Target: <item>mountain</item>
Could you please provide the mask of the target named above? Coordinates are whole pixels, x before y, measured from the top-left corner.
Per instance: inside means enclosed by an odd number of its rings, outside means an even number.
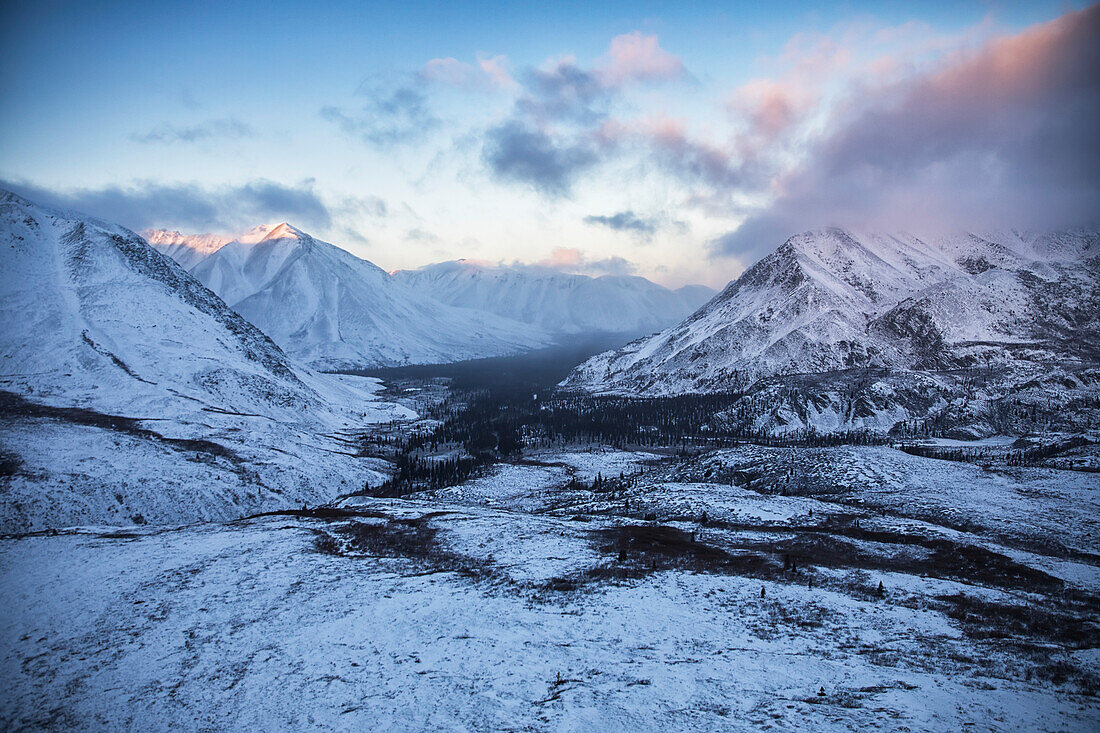
[[[704,304],[716,295],[718,291],[705,285],[697,284],[689,284],[676,289],[675,291],[683,300],[693,311]]]
[[[354,458],[338,432],[402,415],[402,409],[376,401],[377,383],[315,374],[294,365],[279,347],[173,262],[127,229],[77,214],[39,207],[11,193],[0,191],[0,314],[6,325],[0,332],[0,464],[0,532],[93,522],[189,521],[240,516],[246,513],[325,500],[378,476],[366,464]]]
[[[162,230],[146,230],[140,233],[146,241],[155,249],[173,259],[186,269],[191,268],[205,257],[229,242],[232,239],[214,234],[185,235],[178,231]]]
[[[394,273],[400,280],[423,292],[452,305],[486,311],[535,325],[553,333],[570,334],[599,332],[637,334],[659,330],[687,316],[713,296],[714,291],[701,285],[691,285],[674,292],[641,277],[617,276],[588,277],[537,266],[496,266],[464,260],[432,264],[419,269]]]
[[[539,329],[500,316],[454,307],[434,300],[375,266],[330,243],[323,242],[284,222],[274,227],[262,226],[212,252],[190,267],[190,273],[250,322],[258,327],[292,356],[322,369],[446,362],[516,353],[551,344],[551,338]]]
[[[692,316],[659,334],[594,357],[578,367],[562,385],[568,389],[647,395],[756,391],[781,382],[802,391],[787,416],[780,415],[769,424],[801,429],[825,422],[832,428],[869,426],[887,428],[932,409],[920,396],[938,392],[927,383],[933,373],[946,395],[959,386],[944,372],[981,369],[999,375],[989,395],[1038,380],[1058,380],[1087,390],[1100,354],[1100,235],[1090,232],[963,234],[930,238],[828,229],[796,235],[752,267]],[[820,382],[805,376],[838,372],[854,373],[876,396],[869,396],[863,422],[841,412]],[[867,370],[905,372],[906,384],[876,378],[867,383]],[[819,409],[806,407],[814,390],[821,390]],[[838,380],[834,390],[851,391]],[[889,397],[909,393],[905,401]]]

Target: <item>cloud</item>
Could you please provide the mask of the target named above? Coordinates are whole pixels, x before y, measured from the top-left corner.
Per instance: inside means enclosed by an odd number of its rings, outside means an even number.
[[[648,238],[652,236],[657,230],[659,225],[655,219],[644,219],[636,215],[633,211],[628,210],[610,215],[593,215],[585,216],[583,221],[587,224],[606,227],[616,231],[632,233]]]
[[[529,125],[518,119],[511,119],[487,131],[481,158],[498,178],[527,185],[539,192],[555,197],[567,196],[577,175],[597,162],[597,150],[583,141],[564,142],[555,139],[545,131]]]
[[[362,89],[360,93],[368,98],[367,102],[358,109],[348,109],[336,106],[324,106],[320,112],[322,118],[333,123],[347,135],[359,138],[369,145],[384,148],[418,141],[442,124],[429,108],[427,97],[422,88],[423,80],[415,79],[410,82],[391,89],[380,87],[369,87]]]
[[[491,174],[503,181],[527,185],[540,193],[554,197],[568,196],[578,175],[618,152],[619,140],[605,130],[612,109],[627,85],[673,79],[685,74],[683,62],[659,46],[657,37],[634,32],[612,39],[608,53],[594,66],[585,69],[573,56],[566,56],[526,70],[519,78],[519,92],[509,118],[485,130],[482,157]],[[466,78],[467,70],[448,62],[439,66],[438,73],[460,81]]]
[[[339,203],[334,212],[340,216],[362,216],[374,218],[386,218],[389,213],[389,208],[385,200],[379,197],[370,195],[345,197]]]
[[[426,81],[448,85],[468,90],[483,91],[494,91],[515,89],[518,85],[509,72],[507,56],[500,55],[491,57],[479,55],[476,65],[460,61],[452,57],[430,59],[421,70],[419,76]]]
[[[585,124],[590,124],[606,117],[611,90],[603,84],[597,74],[580,68],[573,57],[567,57],[542,68],[529,69],[524,78],[524,94],[516,101],[516,114],[539,122],[556,121],[569,121]]]
[[[472,85],[472,81],[474,77],[474,67],[470,64],[459,61],[451,56],[446,58],[435,58],[428,61],[421,70],[420,74],[425,80],[463,87]]]
[[[20,182],[0,182],[3,187],[40,204],[82,212],[136,230],[170,228],[186,231],[235,231],[259,222],[288,220],[307,228],[328,229],[333,221],[331,213],[316,191],[312,180],[304,181],[295,187],[264,180],[257,180],[242,185],[206,188],[196,184],[164,184],[141,180],[125,187],[114,185],[97,188],[72,189],[60,191]]]
[[[718,254],[761,253],[797,231],[821,226],[863,224],[886,228],[922,231],[993,228],[1049,228],[1096,224],[1100,209],[1100,141],[1095,132],[1100,106],[1100,5],[1013,34],[996,38],[973,50],[954,52],[931,69],[888,83],[866,85],[836,108],[824,133],[810,145],[797,164],[775,176],[776,198],[738,228],[711,243]]]
[[[594,275],[629,275],[637,270],[637,266],[624,258],[616,256],[602,259],[591,260],[578,248],[556,247],[546,259],[535,263],[535,266],[544,267],[570,273]]]
[[[492,87],[500,89],[511,89],[516,87],[517,83],[513,78],[510,72],[507,57],[501,55],[490,57],[479,57],[478,66],[489,82]]]
[[[644,35],[637,31],[612,38],[605,64],[596,71],[605,86],[617,86],[634,81],[656,81],[674,79],[685,75],[685,68],[680,58],[669,53],[660,47],[656,35]]]
[[[655,160],[667,171],[690,183],[700,183],[719,188],[731,188],[743,184],[744,172],[729,150],[717,145],[691,137],[682,121],[665,118],[656,118],[644,121],[634,129],[634,133],[644,140]]]
[[[191,143],[215,139],[238,139],[255,137],[255,132],[250,126],[233,118],[209,120],[196,125],[182,127],[167,123],[143,134],[130,134],[130,139],[136,142],[150,144]]]
[[[405,241],[414,241],[435,244],[441,241],[440,237],[429,231],[421,228],[414,228],[407,231],[404,236]]]

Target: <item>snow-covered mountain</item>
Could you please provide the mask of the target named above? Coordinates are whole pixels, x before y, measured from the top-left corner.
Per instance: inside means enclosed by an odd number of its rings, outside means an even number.
[[[212,234],[187,235],[175,230],[145,230],[140,233],[150,245],[155,249],[177,261],[185,269],[190,269],[202,259],[228,243],[232,238]]]
[[[1078,371],[1095,366],[1100,356],[1100,235],[1091,232],[968,234],[931,238],[827,229],[794,236],[752,267],[694,315],[657,335],[589,359],[562,384],[569,389],[654,395],[745,390],[762,379],[786,375],[808,375],[863,368],[929,372],[964,369],[1010,370],[1013,374],[1051,377],[1053,366]],[[932,406],[914,404],[930,392],[928,384],[882,385],[877,426],[887,425]],[[888,415],[899,403],[889,395],[910,389],[914,405]],[[803,391],[825,390],[819,380],[811,384],[801,377]],[[836,416],[831,427],[859,425]],[[788,424],[810,425],[814,421],[805,415]]]
[[[671,325],[694,311],[714,295],[714,291],[701,285],[690,285],[673,292],[642,277],[628,276],[589,277],[538,266],[497,266],[465,260],[438,263],[414,270],[398,271],[395,276],[422,292],[452,305],[485,311],[533,324],[553,333],[568,334],[599,332],[637,334],[652,332]]]
[[[551,344],[551,338],[539,328],[491,314],[450,306],[413,289],[373,264],[331,244],[316,239],[285,222],[274,227],[262,226],[220,247],[190,267],[190,273],[294,357],[321,368],[436,363],[515,353]]]
[[[292,364],[278,346],[172,261],[126,229],[80,215],[39,207],[11,193],[0,192],[0,335],[0,399],[4,405],[0,436],[4,465],[0,523],[3,531],[88,522],[192,521],[202,518],[227,518],[258,510],[323,500],[357,486],[374,475],[362,461],[353,460],[335,432],[403,414],[401,409],[375,401],[375,382],[313,374]]]

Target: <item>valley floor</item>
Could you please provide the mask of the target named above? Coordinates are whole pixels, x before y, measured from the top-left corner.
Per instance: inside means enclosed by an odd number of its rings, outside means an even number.
[[[1096,730],[1100,723],[1100,552],[1098,474],[1040,469],[985,471],[976,466],[911,456],[889,448],[790,449],[747,446],[684,459],[613,450],[541,452],[495,468],[466,485],[401,499],[349,498],[338,508],[266,515],[224,524],[132,529],[88,528],[0,540],[0,593],[7,601],[0,623],[0,727],[20,728],[253,729],[640,730],[719,729]]]

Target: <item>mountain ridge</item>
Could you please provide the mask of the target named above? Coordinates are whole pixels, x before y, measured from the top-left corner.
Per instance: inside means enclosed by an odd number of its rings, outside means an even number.
[[[551,344],[551,338],[540,330],[499,316],[448,306],[411,289],[374,264],[284,222],[274,226],[263,225],[213,251],[193,265],[189,272],[294,356],[324,370],[443,362],[511,354]]]
[[[449,304],[504,315],[558,334],[575,334],[593,332],[636,334],[656,331],[693,312],[715,293],[707,287],[696,284],[674,291],[639,276],[605,275],[596,277],[565,272],[541,265],[498,265],[468,260],[451,260],[432,264],[413,270],[398,270],[394,276]]]
[[[0,313],[7,325],[0,332],[0,397],[5,413],[0,423],[0,452],[10,469],[2,478],[7,500],[0,505],[0,532],[90,523],[190,522],[200,519],[231,519],[248,513],[329,500],[334,493],[379,476],[370,465],[349,455],[336,435],[349,428],[400,417],[407,411],[376,400],[377,382],[316,374],[297,365],[270,339],[180,267],[127,229],[88,217],[39,206],[8,192],[0,192]]]
[[[648,396],[759,390],[764,380],[851,371],[855,381],[865,380],[866,370],[909,374],[982,369],[1000,374],[989,399],[1004,399],[1016,386],[1050,378],[1061,370],[1089,373],[1100,357],[1100,234],[1086,231],[945,235],[938,239],[826,229],[796,235],[752,266],[692,316],[656,335],[595,356],[578,366],[561,385],[568,390]],[[874,426],[888,430],[891,397],[886,395]],[[813,387],[803,378],[801,402],[813,401]],[[958,384],[944,376],[944,393],[954,395]],[[811,427],[804,416],[779,425]],[[890,384],[883,392],[909,390],[909,385]]]

